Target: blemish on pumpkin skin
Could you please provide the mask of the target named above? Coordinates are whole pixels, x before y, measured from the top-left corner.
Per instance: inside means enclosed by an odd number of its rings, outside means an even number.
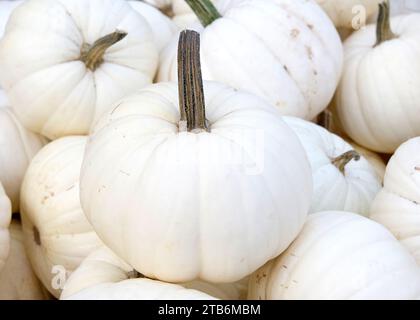
[[[413,169],[416,171],[420,171],[420,167],[418,166],[417,166]]]
[[[35,226],[33,226],[33,233],[34,237],[34,241],[39,247],[41,244],[41,240],[39,231],[37,227]]]
[[[120,174],[121,173],[125,175],[130,176],[130,174],[124,171],[120,170]]]
[[[306,46],[306,48],[307,54],[309,59],[312,60],[313,58],[313,52],[311,47],[310,46]]]
[[[284,70],[289,74],[290,74],[290,72],[287,66],[285,65],[283,65]]]
[[[314,29],[314,26],[311,24],[307,24],[307,27],[312,30]]]
[[[300,32],[298,29],[292,29],[290,35],[292,38],[297,38],[299,36]]]

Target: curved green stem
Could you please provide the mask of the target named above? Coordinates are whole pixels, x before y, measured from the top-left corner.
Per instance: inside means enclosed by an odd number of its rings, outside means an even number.
[[[95,41],[93,45],[84,44],[81,50],[80,60],[84,62],[87,68],[94,71],[103,63],[103,58],[105,53],[107,49],[116,43],[120,41],[126,37],[127,33],[122,31],[116,31],[101,38]]]
[[[390,23],[390,5],[388,0],[385,0],[383,3],[379,4],[379,12],[377,24],[376,35],[377,39],[375,47],[386,41],[388,41],[396,38],[396,36],[392,31]]]
[[[350,150],[339,156],[331,160],[331,163],[337,167],[340,171],[340,172],[344,174],[346,165],[351,161],[353,160],[358,161],[360,160],[360,154],[354,150]]]
[[[186,130],[196,132],[208,131],[207,127],[205,113],[205,107],[203,83],[202,79],[200,61],[200,36],[196,31],[186,30],[181,32],[179,39],[178,50],[178,78],[179,104],[181,117],[180,122],[180,130]]]
[[[203,26],[205,27],[209,25],[216,20],[221,17],[220,13],[218,11],[211,1],[212,0],[185,0],[200,21]]]

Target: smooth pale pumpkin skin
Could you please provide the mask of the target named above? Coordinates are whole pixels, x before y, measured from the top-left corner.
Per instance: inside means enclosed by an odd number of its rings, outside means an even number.
[[[380,225],[368,219],[352,213],[334,211],[311,214],[299,236],[284,253],[261,268],[251,276],[248,299],[281,299],[292,300],[297,299],[310,300],[314,299],[325,300],[347,300],[352,299],[361,300],[384,299],[417,299],[420,295],[420,271],[414,259],[404,247],[394,238],[390,232]]]
[[[0,1],[0,39],[1,39],[5,31],[6,25],[10,15],[15,8],[22,3],[24,2],[22,1],[11,1],[4,0]]]
[[[145,276],[169,282],[185,282],[200,278],[206,281],[220,283],[240,280],[283,251],[296,236],[303,224],[308,211],[312,191],[311,172],[303,149],[298,139],[282,120],[277,111],[258,97],[215,83],[205,82],[206,115],[212,132],[179,132],[178,86],[174,83],[162,83],[150,86],[119,102],[114,109],[98,122],[89,140],[81,173],[81,202],[85,213],[100,238],[119,256]]]
[[[24,239],[21,226],[15,219],[11,224],[9,229],[11,237],[10,246],[10,253],[3,269],[0,273],[0,300],[43,300],[49,298],[45,290],[34,273],[27,257],[23,243]]]
[[[359,27],[358,22],[353,20],[357,18],[361,8],[363,7],[365,11],[364,15],[365,21],[360,21],[362,24],[362,26],[365,25],[367,20],[378,11],[378,5],[384,0],[315,0],[324,10],[328,15],[333,22],[336,27],[346,28],[351,29],[355,26]],[[353,24],[354,21],[356,25]]]
[[[79,194],[79,180],[80,170],[87,138],[80,136],[72,136],[59,139],[47,145],[35,156],[28,169],[22,185],[21,202],[21,212],[26,249],[30,260],[35,272],[47,289],[57,298],[61,290],[52,287],[52,280],[57,274],[52,272],[54,266],[64,266],[67,276],[76,268],[87,255],[101,245],[101,242],[87,220],[81,208]],[[39,231],[39,237],[35,234]]]
[[[9,254],[10,244],[10,235],[8,230],[11,220],[11,213],[12,213],[10,201],[5,192],[0,181],[0,271],[2,270],[5,264],[7,258]]]
[[[391,18],[391,28],[398,38],[385,42],[378,46],[373,47],[376,41],[375,25],[371,25],[360,31],[354,33],[345,41],[345,65],[342,79],[337,91],[336,102],[337,113],[345,131],[354,141],[363,146],[374,151],[386,153],[393,153],[397,147],[408,139],[420,135],[420,71],[420,35],[418,31],[420,27],[420,14],[405,15]]]
[[[353,142],[349,142],[355,151],[356,151],[363,157],[368,161],[375,171],[376,174],[379,179],[379,180],[382,184],[385,176],[386,165],[384,161],[378,154],[360,146],[357,144]]]
[[[80,135],[88,133],[92,122],[108,109],[112,103],[139,87],[152,83],[158,63],[158,51],[151,29],[145,19],[129,6],[128,2],[120,0],[29,0],[15,10],[9,20],[6,33],[0,44],[0,85],[6,90],[16,115],[28,129],[53,139],[68,135]],[[103,63],[92,73],[79,58],[83,43],[93,44],[98,39],[119,29],[129,33],[125,38],[106,50]]]
[[[144,278],[130,278],[130,273],[133,274],[133,268],[120,259],[110,249],[103,247],[91,253],[72,274],[66,283],[60,299],[66,299],[75,295],[81,292],[81,295],[89,299],[104,298],[112,294],[113,299],[163,299],[165,294],[174,294],[174,289],[177,288],[182,290],[182,294],[191,294],[193,299],[206,299],[210,296],[220,299],[236,300],[244,296],[243,284],[227,284],[217,285],[200,281],[196,281],[174,285],[165,284],[165,283]],[[149,286],[155,289],[148,292],[144,290]],[[175,294],[174,299],[182,299]],[[104,293],[100,292],[103,288],[106,288]],[[130,292],[124,292],[124,290],[129,288]],[[204,293],[210,295],[205,298]]]
[[[204,29],[201,26],[201,56],[203,79],[221,82],[235,88],[246,90],[263,98],[278,108],[282,114],[295,116],[307,119],[312,119],[325,109],[332,98],[341,74],[343,53],[340,39],[336,30],[326,15],[315,2],[304,0],[274,0],[270,1],[250,0],[222,0],[217,3],[223,18],[218,19]],[[177,37],[175,37],[162,54],[158,77],[158,81],[177,81]]]
[[[298,118],[290,117],[282,117],[285,121],[298,136],[305,150],[311,166],[314,186],[314,189],[311,206],[309,212],[313,213],[330,210],[339,210],[355,212],[364,215],[368,215],[371,203],[381,187],[381,180],[377,175],[374,169],[366,159],[362,157],[359,161],[352,161],[346,165],[344,175],[332,162],[333,159],[353,149],[351,145],[337,135],[331,133],[322,127],[315,124]]]
[[[19,198],[21,183],[27,167],[32,158],[42,147],[46,143],[46,139],[25,129],[8,106],[10,105],[4,91],[0,90],[0,179],[12,203],[12,208],[13,212],[19,212]]]
[[[388,163],[386,170],[384,182],[384,187],[378,195],[372,205],[370,213],[370,217],[374,220],[380,223],[390,230],[394,235],[411,253],[415,258],[420,266],[420,148],[420,138],[413,138],[400,146]]]
[[[158,50],[160,51],[167,45],[174,34],[176,33],[177,29],[176,25],[172,22],[170,18],[166,16],[161,12],[157,9],[152,6],[140,1],[128,1],[131,7],[140,14],[148,23],[151,28]]]

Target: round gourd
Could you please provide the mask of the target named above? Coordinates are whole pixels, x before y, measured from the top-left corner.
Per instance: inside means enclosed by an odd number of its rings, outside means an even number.
[[[368,219],[355,214],[335,211],[319,213],[309,216],[304,228],[299,236],[283,254],[268,263],[253,274],[250,280],[248,299],[269,299],[336,300],[417,299],[420,295],[420,271],[413,258],[406,249],[402,247],[389,231],[380,225]]]
[[[291,115],[311,120],[327,107],[334,93],[341,74],[343,53],[340,39],[336,30],[326,15],[315,2],[304,0],[274,0],[270,1],[252,0],[220,0],[217,11],[209,0],[188,0],[194,8],[204,27],[200,28],[202,37],[202,50],[203,79],[218,81],[234,88],[248,91],[265,99],[285,115]],[[177,79],[177,40],[175,37],[162,54],[158,77],[158,81],[173,81]]]
[[[12,203],[12,208],[13,212],[19,212],[19,198],[21,183],[27,167],[31,159],[46,142],[44,138],[25,129],[18,120],[10,108],[8,108],[9,103],[4,92],[0,88],[0,179]]]
[[[370,213],[370,217],[374,220],[380,223],[390,230],[394,235],[411,253],[415,258],[420,266],[420,138],[418,137],[410,140],[399,147],[387,165],[384,182],[384,187],[377,196],[372,205]]]
[[[22,185],[21,196],[21,213],[27,253],[36,274],[45,286],[54,296],[58,297],[62,289],[58,280],[66,278],[81,262],[88,254],[101,245],[101,242],[87,220],[81,208],[79,194],[79,180],[80,170],[87,138],[79,136],[72,136],[59,139],[45,146],[34,158],[29,166]]]
[[[10,244],[10,237],[8,229],[11,219],[11,204],[9,199],[6,195],[2,185],[0,181],[0,271],[2,270],[5,264],[7,258],[9,254]]]
[[[112,103],[139,87],[144,86],[152,82],[158,64],[158,51],[152,31],[145,19],[129,6],[128,2],[121,0],[29,0],[17,8],[10,17],[5,35],[0,44],[0,85],[6,90],[16,115],[28,129],[54,139],[68,135],[88,134],[91,123],[110,107]]]
[[[284,123],[276,110],[256,96],[216,83],[204,82],[205,103],[199,73],[197,32],[182,32],[180,51],[180,78],[179,87],[174,83],[161,83],[147,87],[122,100],[96,124],[88,143],[81,173],[81,201],[85,214],[100,237],[114,252],[146,277],[171,282],[187,282],[197,278],[216,283],[238,281],[283,251],[297,235],[303,224],[308,211],[312,191],[311,174],[304,150],[292,130]]]
[[[158,50],[161,51],[169,42],[172,37],[176,32],[177,28],[174,22],[172,22],[170,18],[166,16],[161,12],[152,6],[145,3],[141,1],[129,1],[130,6],[136,11],[142,15],[142,16],[148,23],[151,28]]]
[[[331,19],[336,27],[342,28],[353,29],[358,29],[366,25],[366,21],[378,11],[378,5],[384,0],[315,0],[321,6]]]
[[[216,285],[199,281],[195,281],[178,285],[171,285],[156,281],[152,281],[143,277],[127,264],[119,258],[111,251],[107,248],[100,248],[89,255],[73,273],[66,283],[60,299],[66,299],[75,295],[81,297],[92,299],[104,298],[108,296],[114,299],[163,299],[166,294],[174,294],[174,288],[182,289],[183,294],[192,294],[192,298],[207,299],[202,293],[198,294],[198,291],[220,299],[228,299],[230,300],[239,299],[243,294],[241,285],[231,284]],[[146,290],[149,286],[152,290],[148,292]]]
[[[20,223],[14,220],[11,224],[9,229],[11,237],[10,248],[10,254],[3,269],[0,273],[0,300],[43,300],[48,298],[48,295],[38,279],[33,272],[29,261],[27,257],[23,243],[23,235]]]
[[[371,150],[386,153],[392,153],[402,143],[408,139],[420,135],[420,70],[420,32],[420,13],[389,18],[389,8],[385,2],[381,7],[381,13],[377,26],[371,25],[362,30],[356,32],[345,41],[345,64],[343,76],[337,91],[336,104],[337,113],[345,131],[355,142]]]
[[[22,3],[24,2],[22,1],[13,1],[4,0],[0,1],[0,39],[2,38],[5,31],[8,20],[11,14],[16,7]]]
[[[354,212],[364,215],[368,215],[371,203],[381,187],[381,180],[367,160],[354,151],[351,145],[339,137],[329,132],[325,129],[313,123],[298,118],[288,117],[284,117],[285,122],[289,125],[299,138],[306,152],[308,158],[311,165],[314,188],[310,211],[308,212],[313,213],[330,210],[341,210]]]

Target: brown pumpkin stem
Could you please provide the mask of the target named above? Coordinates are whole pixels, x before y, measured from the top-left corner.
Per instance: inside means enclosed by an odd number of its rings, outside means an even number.
[[[325,110],[318,116],[317,120],[317,124],[329,131],[332,131],[333,117],[333,115],[331,111],[329,110]]]
[[[385,0],[383,3],[379,4],[379,13],[377,23],[377,27],[376,31],[377,41],[375,46],[377,46],[386,41],[388,41],[396,38],[396,36],[392,31],[390,23],[390,5],[388,0]]]
[[[181,117],[179,126],[181,131],[185,130],[197,133],[208,130],[206,122],[205,111],[205,105],[203,85],[200,62],[200,35],[196,31],[186,30],[181,32],[178,45],[178,78],[179,104]]]
[[[351,161],[353,160],[358,161],[360,160],[360,154],[354,150],[350,150],[339,156],[333,159],[332,159],[331,163],[337,167],[340,171],[340,172],[344,174],[345,170],[345,166]]]
[[[103,62],[103,58],[106,50],[116,43],[120,41],[126,37],[127,33],[123,31],[116,31],[101,38],[95,41],[93,45],[86,44],[86,43],[82,46],[80,60],[85,63],[86,67],[94,72]]]
[[[211,1],[212,0],[185,0],[200,21],[203,26],[205,27],[209,25],[216,20],[221,17],[220,13],[218,11]]]

